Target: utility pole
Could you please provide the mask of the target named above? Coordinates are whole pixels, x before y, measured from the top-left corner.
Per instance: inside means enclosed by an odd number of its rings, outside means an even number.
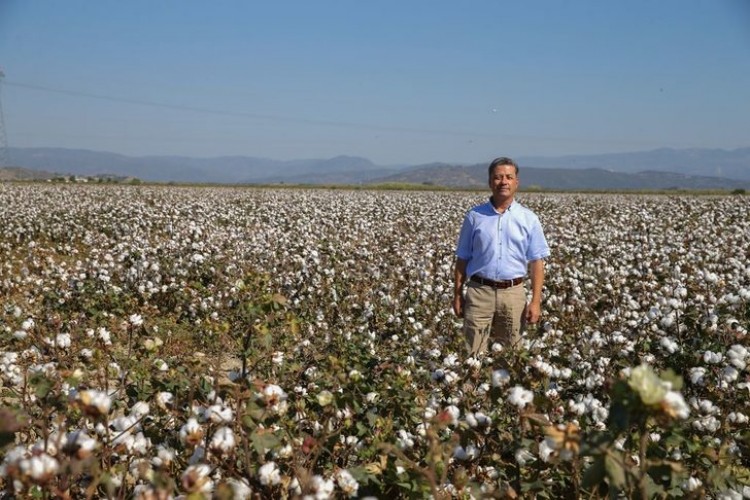
[[[0,168],[9,166],[9,159],[7,141],[4,122],[2,103],[2,85],[5,75],[1,68],[0,70]]]

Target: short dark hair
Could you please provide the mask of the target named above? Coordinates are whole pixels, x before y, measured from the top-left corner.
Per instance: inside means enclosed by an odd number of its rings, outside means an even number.
[[[510,158],[506,157],[498,157],[493,160],[490,164],[488,170],[488,175],[491,177],[496,166],[506,165],[513,166],[515,169],[516,176],[519,172],[519,168],[515,161]]]

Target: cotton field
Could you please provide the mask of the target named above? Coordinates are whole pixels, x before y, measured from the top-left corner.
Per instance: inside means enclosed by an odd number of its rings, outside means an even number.
[[[526,332],[522,348],[511,352],[496,344],[483,358],[467,358],[459,319],[452,314],[453,252],[464,212],[487,197],[484,193],[265,189],[200,187],[0,184],[0,398],[0,485],[4,498],[32,496],[74,498],[282,498],[680,497],[750,498],[750,196],[521,194],[519,198],[541,218],[550,247],[541,323]]]

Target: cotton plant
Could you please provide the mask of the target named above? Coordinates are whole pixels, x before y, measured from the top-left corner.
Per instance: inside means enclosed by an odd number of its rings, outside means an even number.
[[[27,456],[39,435],[56,435],[56,447],[37,448],[60,466],[36,467],[0,486],[24,496],[65,482],[71,461],[103,460],[112,470],[98,492],[103,496],[164,495],[280,495],[412,495],[446,492],[475,497],[509,493],[511,463],[528,493],[569,494],[591,463],[592,437],[604,436],[622,414],[623,397],[647,415],[647,457],[641,457],[637,431],[613,449],[626,469],[648,462],[656,451],[686,471],[669,494],[726,495],[743,491],[725,472],[743,466],[742,435],[748,414],[747,352],[750,204],[742,197],[523,194],[522,202],[538,212],[553,250],[547,262],[542,325],[528,328],[517,355],[498,342],[477,359],[465,355],[460,321],[450,310],[455,232],[465,211],[485,197],[478,192],[402,192],[147,186],[5,185],[0,189],[0,291],[6,299],[0,313],[0,379],[20,414],[29,413],[32,423],[13,432],[30,447],[4,456]],[[700,461],[705,447],[719,450],[714,474]],[[433,479],[419,466],[428,449],[435,454]],[[662,373],[669,366],[686,380],[683,388]],[[154,474],[168,476],[169,492],[151,481]],[[669,388],[638,368],[645,362]],[[273,460],[280,480],[275,484],[273,470],[258,469]],[[253,464],[249,470],[233,469],[232,460]],[[298,476],[293,463],[309,470]]]

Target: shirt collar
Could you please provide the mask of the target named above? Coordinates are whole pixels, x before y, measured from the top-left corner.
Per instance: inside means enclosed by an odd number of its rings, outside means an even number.
[[[500,212],[497,211],[494,206],[492,202],[492,197],[491,195],[488,199],[487,204],[488,207],[491,211],[499,214]],[[517,205],[517,202],[514,197],[511,203],[507,208],[506,211],[511,211],[513,207]]]

